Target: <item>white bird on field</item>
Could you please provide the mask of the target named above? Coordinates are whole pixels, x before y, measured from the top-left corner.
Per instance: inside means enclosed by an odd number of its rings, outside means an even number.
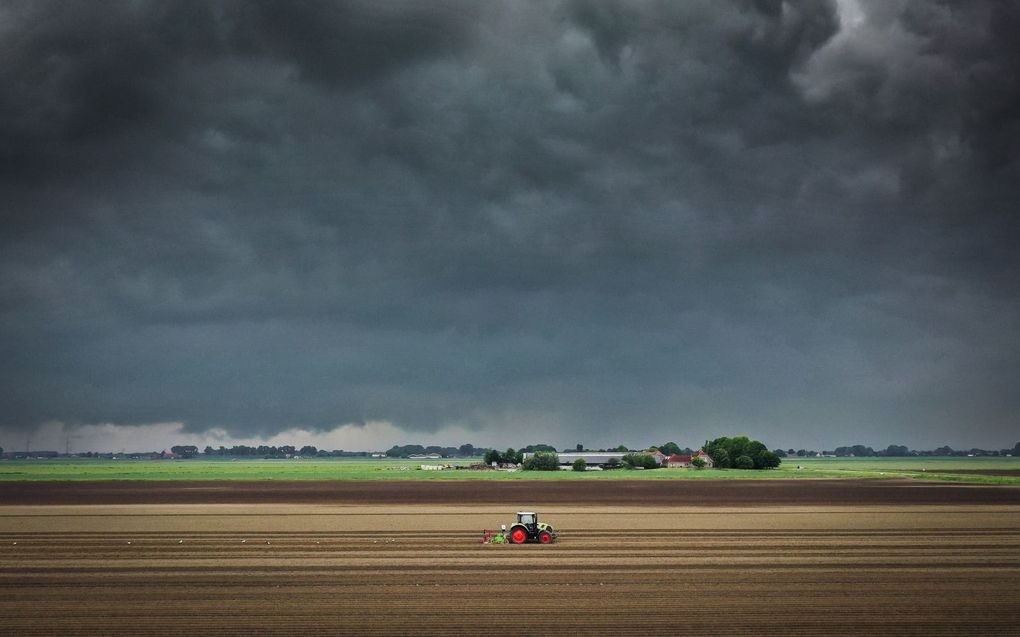
[[[246,543],[246,540],[242,540],[241,543],[244,544]]]
[[[178,539],[178,544],[183,544],[183,540],[181,538],[179,541]]]

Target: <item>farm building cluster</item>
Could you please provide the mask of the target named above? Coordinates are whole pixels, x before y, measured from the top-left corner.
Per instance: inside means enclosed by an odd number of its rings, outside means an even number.
[[[584,460],[588,468],[599,469],[609,466],[622,465],[624,456],[631,452],[566,452],[557,454],[561,469],[571,468],[574,462],[580,459]],[[711,457],[701,449],[691,454],[680,455],[676,454],[667,455],[656,449],[646,453],[654,458],[659,467],[672,468],[694,468],[694,458],[702,458],[705,468],[712,468],[714,463]],[[525,459],[534,454],[524,453]]]
[[[672,469],[683,468],[695,468],[697,464],[695,460],[699,458],[703,461],[702,468],[713,468],[714,463],[711,457],[702,450],[689,454],[674,454],[666,455],[657,449],[645,452],[565,452],[557,454],[560,470],[570,470],[578,459],[585,460],[586,470],[593,471],[624,466],[624,456],[635,453],[646,454],[652,457],[659,467]],[[521,465],[512,463],[493,463],[491,465],[482,463],[469,465],[449,464],[421,464],[416,468],[425,471],[464,470],[515,471],[520,470]],[[523,453],[525,460],[535,454]],[[399,467],[399,469],[406,470],[412,467]]]

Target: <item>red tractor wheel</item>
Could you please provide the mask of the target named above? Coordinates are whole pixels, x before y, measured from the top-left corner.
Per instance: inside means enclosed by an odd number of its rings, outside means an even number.
[[[510,539],[513,543],[518,544],[522,544],[526,542],[527,538],[527,533],[524,528],[520,527],[515,527],[510,534]]]
[[[541,544],[549,544],[552,540],[552,536],[549,532],[543,531],[538,535],[538,539]]]

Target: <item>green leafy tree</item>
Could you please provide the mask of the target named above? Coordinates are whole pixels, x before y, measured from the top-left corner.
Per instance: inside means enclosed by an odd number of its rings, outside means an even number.
[[[577,458],[572,464],[572,470],[576,472],[582,472],[586,471],[587,467],[587,462],[582,458]]]
[[[577,452],[582,452],[584,451],[584,447],[583,443],[577,443],[575,448]]]
[[[739,467],[737,460],[743,457],[750,458],[752,469],[765,469],[777,467],[781,461],[777,453],[769,450],[764,444],[759,441],[750,439],[746,436],[737,436],[733,437],[722,437],[705,443],[704,450],[713,460],[717,468]]]
[[[557,451],[555,447],[547,444],[536,444],[532,445],[529,445],[519,450],[519,452],[534,453],[541,451],[547,452],[551,452],[555,453]]]
[[[485,463],[490,465],[495,462],[496,463],[501,462],[501,455],[496,449],[490,449],[485,452],[483,459]]]
[[[652,455],[645,453],[627,453],[622,459],[624,464],[631,468],[655,469],[659,466],[655,459]]]
[[[615,457],[610,457],[605,464],[607,468],[618,468],[621,464],[619,459]]]
[[[762,466],[759,468],[767,469],[771,469],[779,467],[781,460],[779,456],[772,452],[766,451],[761,457]]]
[[[675,454],[679,455],[681,453],[681,449],[677,443],[671,441],[664,444],[659,447],[660,451],[667,456]]]
[[[715,468],[730,468],[732,464],[730,456],[727,449],[720,447],[709,449],[706,448],[706,453],[713,459]]]
[[[558,454],[549,452],[538,452],[524,461],[522,467],[525,470],[550,471],[555,471],[559,469],[559,458]]]
[[[702,457],[698,456],[693,458],[691,462],[693,467],[697,469],[701,469],[705,467],[707,463]]]
[[[742,469],[751,469],[755,468],[755,464],[753,459],[747,455],[742,455],[737,457],[734,463],[735,468]]]
[[[615,451],[623,453],[624,453],[630,450],[629,449],[626,445],[620,444],[622,445],[618,445],[615,449]]]

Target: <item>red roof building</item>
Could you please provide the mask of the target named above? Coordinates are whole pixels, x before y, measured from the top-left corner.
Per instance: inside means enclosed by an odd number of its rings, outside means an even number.
[[[691,455],[683,455],[671,454],[667,460],[667,468],[688,468],[692,466],[691,461]]]

